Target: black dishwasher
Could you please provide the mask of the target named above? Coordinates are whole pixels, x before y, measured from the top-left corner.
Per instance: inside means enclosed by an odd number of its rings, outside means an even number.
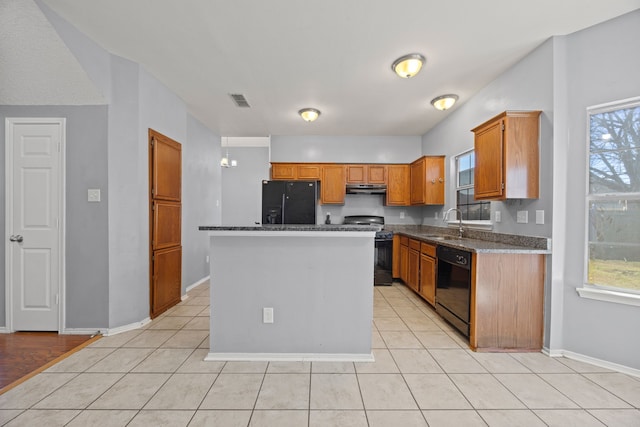
[[[436,296],[436,312],[467,337],[469,337],[471,270],[471,253],[466,251],[446,246],[439,245],[436,251],[438,262]]]

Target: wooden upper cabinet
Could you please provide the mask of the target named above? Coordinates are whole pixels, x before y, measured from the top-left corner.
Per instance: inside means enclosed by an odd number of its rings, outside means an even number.
[[[444,156],[424,156],[410,164],[410,205],[439,205],[444,204],[444,189],[445,185],[444,172]]]
[[[475,198],[480,200],[535,199],[539,197],[539,117],[542,111],[506,111],[473,129],[474,134],[475,166],[474,176]]]
[[[387,169],[386,165],[366,164],[348,164],[346,167],[346,184],[386,184],[386,173]]]
[[[397,165],[387,165],[387,182],[386,205],[393,206],[405,206],[410,205],[410,170],[409,165],[403,164]]]
[[[281,180],[296,179],[297,164],[291,163],[271,163],[271,179],[276,180]]]
[[[368,169],[367,178],[369,184],[383,184],[387,183],[387,165],[368,165]]]
[[[315,164],[298,164],[296,169],[297,175],[297,179],[302,180],[321,180],[321,165]]]
[[[344,204],[346,191],[346,170],[344,165],[340,164],[334,165],[323,165],[320,189],[321,193],[321,204]]]

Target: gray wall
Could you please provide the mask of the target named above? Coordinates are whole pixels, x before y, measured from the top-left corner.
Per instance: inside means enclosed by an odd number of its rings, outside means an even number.
[[[183,263],[183,289],[195,283],[209,275],[209,266],[206,261],[206,257],[209,252],[209,240],[207,232],[197,230],[199,225],[218,225],[222,222],[220,208],[216,208],[216,200],[220,205],[221,195],[221,173],[219,165],[220,151],[220,137],[215,135],[198,120],[188,114],[187,121],[187,139],[188,143],[183,146],[182,155],[183,160],[182,219]]]
[[[106,327],[108,319],[108,295],[109,291],[108,260],[108,214],[109,198],[107,174],[107,106],[51,106],[47,107],[31,106],[0,106],[0,135],[5,135],[5,117],[66,117],[66,187],[66,225],[66,265],[66,327],[85,329]],[[5,236],[5,175],[3,171],[0,175],[0,191],[2,195],[0,202],[0,226]],[[0,286],[0,325],[5,325],[5,281]],[[91,203],[87,202],[87,191],[90,187],[101,189],[101,203]],[[0,278],[5,276],[5,244],[0,246]],[[5,150],[0,150],[0,168],[5,169]]]
[[[470,130],[506,110],[542,110],[540,132],[540,198],[536,200],[516,200],[491,203],[492,215],[497,210],[501,211],[502,221],[494,224],[493,230],[502,233],[550,237],[552,226],[552,206],[553,184],[552,178],[553,150],[553,45],[550,39],[526,57],[455,110],[447,119],[423,136],[422,148],[425,155],[446,155],[446,194],[444,207],[424,207],[424,224],[441,225],[442,211],[455,206],[455,185],[456,181],[454,157],[473,148],[474,141],[473,134]],[[516,224],[516,212],[520,210],[529,210],[529,224]],[[545,210],[545,225],[535,225],[535,210]],[[436,211],[440,219],[435,219]]]
[[[237,167],[224,168],[218,167],[222,174],[222,225],[252,225],[256,222],[261,222],[262,180],[269,179],[269,149],[265,147],[228,147],[229,158],[239,161]],[[223,147],[221,155],[227,154],[227,147]]]
[[[640,340],[636,339],[640,322],[640,307],[591,300],[579,297],[575,289],[582,286],[584,268],[586,171],[587,157],[587,107],[640,95],[638,41],[640,37],[640,9],[621,17],[568,36],[560,54],[566,58],[566,62],[559,65],[558,73],[566,85],[566,124],[556,136],[555,144],[558,152],[556,162],[561,158],[565,162],[557,167],[560,184],[566,188],[565,205],[561,217],[555,216],[559,226],[554,227],[555,252],[562,252],[564,262],[554,266],[555,287],[559,286],[558,293],[562,295],[561,346],[566,350],[640,369]]]
[[[271,162],[325,162],[348,163],[409,163],[422,156],[421,138],[417,136],[338,136],[334,137],[320,136],[271,136]],[[422,207],[385,207],[383,196],[377,195],[346,195],[345,205],[318,205],[318,222],[323,223],[327,213],[331,213],[332,223],[341,223],[344,216],[365,214],[380,215],[385,217],[385,222],[391,224],[420,224],[422,220]],[[400,218],[402,212],[405,218]]]
[[[105,227],[102,241],[104,254],[100,257],[105,276],[96,278],[104,283],[103,294],[87,296],[87,292],[68,293],[71,303],[67,308],[68,327],[118,327],[143,320],[149,314],[148,239],[148,128],[152,128],[182,143],[183,147],[183,228],[188,231],[189,239],[183,239],[183,288],[205,277],[208,269],[205,262],[207,246],[202,239],[192,239],[196,222],[202,219],[205,224],[221,220],[220,208],[215,206],[215,201],[221,198],[220,175],[216,169],[204,163],[219,164],[219,137],[191,118],[184,103],[156,79],[135,63],[108,53],[41,3],[37,2],[43,12],[95,84],[105,94],[109,107],[103,107],[102,126],[104,133],[103,139],[99,139],[104,172],[103,186],[91,183],[92,188],[102,188],[104,201]],[[81,240],[69,242],[67,248],[84,248],[89,233],[78,233],[79,237],[72,235],[67,237]],[[109,315],[85,319],[85,313],[100,314],[100,310],[91,308],[100,303]],[[95,160],[84,151],[75,159],[88,165]],[[94,135],[85,135],[92,142],[83,148],[88,150],[96,139]],[[79,263],[73,267],[82,270],[88,263]],[[83,186],[83,196],[85,201],[88,184]],[[79,111],[94,107],[75,107]],[[93,273],[102,271],[98,268],[94,268]]]

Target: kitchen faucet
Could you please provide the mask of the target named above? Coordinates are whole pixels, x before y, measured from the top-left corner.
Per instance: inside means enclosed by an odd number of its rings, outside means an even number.
[[[448,222],[450,212],[455,211],[459,212],[459,236],[457,237],[461,238],[463,237],[463,233],[464,231],[462,223],[462,212],[457,208],[449,208],[444,215],[443,220],[443,222]]]

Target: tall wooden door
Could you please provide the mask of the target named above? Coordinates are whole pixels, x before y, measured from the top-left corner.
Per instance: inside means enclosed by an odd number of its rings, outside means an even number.
[[[62,228],[64,159],[65,118],[52,119],[6,118],[6,125],[6,246],[7,326],[10,331],[21,330],[58,331],[61,326],[61,293],[62,281],[61,274],[64,257]]]
[[[149,128],[150,171],[150,317],[154,318],[181,301],[181,274],[182,258],[181,235],[181,144]]]

